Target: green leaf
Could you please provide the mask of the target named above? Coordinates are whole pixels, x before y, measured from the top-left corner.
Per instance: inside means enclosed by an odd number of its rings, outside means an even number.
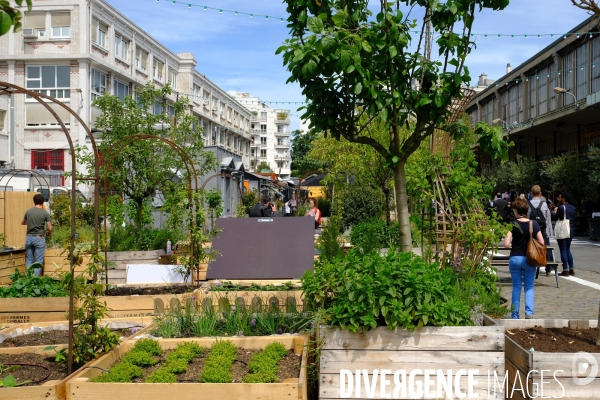
[[[335,26],[338,27],[339,27],[343,26],[345,18],[345,17],[342,13],[338,13],[334,15],[333,14],[332,19],[333,21]]]
[[[9,375],[2,379],[2,382],[3,386],[9,388],[14,387],[17,385],[17,381],[14,377],[13,375]]]
[[[356,84],[354,92],[357,96],[358,95],[362,92],[362,82],[361,84],[360,82]]]
[[[396,46],[390,46],[389,50],[390,56],[391,57],[393,58],[397,56],[398,52]]]
[[[351,66],[350,64],[346,70],[346,73],[353,73],[351,72],[355,71],[355,69],[354,65],[351,64]]]
[[[306,65],[306,69],[309,75],[314,75],[317,69],[317,63],[313,60],[311,59]]]
[[[370,53],[372,52],[372,48],[370,44],[366,41],[362,41],[361,46],[362,44],[362,47],[365,51]]]
[[[58,346],[54,346],[50,345],[52,346],[48,346],[43,349],[43,351],[48,351],[53,350]]]
[[[0,10],[0,35],[4,35],[4,34],[8,33],[13,23],[13,21],[9,14],[4,11]]]
[[[328,36],[324,36],[321,40],[324,53],[327,55],[334,51],[336,47],[336,41],[334,37]]]
[[[317,17],[312,16],[308,18],[307,26],[310,31],[317,34],[321,33],[323,30],[323,22]]]

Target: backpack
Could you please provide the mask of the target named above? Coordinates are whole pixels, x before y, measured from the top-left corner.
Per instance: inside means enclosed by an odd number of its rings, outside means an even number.
[[[540,201],[537,208],[532,206],[532,204],[529,200],[528,202],[530,209],[530,214],[529,219],[530,219],[537,222],[540,227],[541,232],[545,232],[546,228],[546,218],[543,213],[540,207],[544,204],[542,203],[544,202]]]

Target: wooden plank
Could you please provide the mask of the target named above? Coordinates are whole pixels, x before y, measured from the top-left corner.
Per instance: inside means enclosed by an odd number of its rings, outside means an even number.
[[[39,346],[30,346],[14,347],[0,348],[0,354],[21,354],[28,353],[39,354],[47,356],[53,356],[56,352],[53,350],[44,350],[50,345],[43,345]],[[69,346],[66,344],[56,344],[55,350],[58,351]]]
[[[63,311],[68,309],[69,303],[68,297],[40,297],[36,298],[4,298],[0,299],[0,310],[6,311],[11,310],[10,312],[31,311]]]
[[[506,378],[507,382],[505,382],[503,378],[499,378],[498,383],[495,382],[491,383],[498,386],[502,386],[507,395],[506,399],[523,400],[529,400],[529,396],[527,396],[527,391],[531,392],[532,388],[532,379],[527,377],[527,371],[524,371],[507,359],[505,360]]]
[[[348,351],[330,350],[322,350],[320,360],[320,373],[338,373],[343,369],[365,369],[371,371],[377,369],[397,369],[416,370],[434,369],[439,370],[457,369],[478,370],[485,376],[489,370],[492,375],[494,370],[499,375],[504,375],[504,352],[446,351],[389,351],[355,350]]]
[[[33,201],[33,197],[35,193],[29,192],[5,192],[4,211],[4,232],[7,238],[6,245],[10,247],[20,247],[24,245],[26,236],[27,227],[20,224],[26,211],[30,208],[34,206]]]
[[[544,398],[577,399],[598,399],[600,396],[600,379],[596,379],[585,385],[577,385],[572,379],[560,378],[554,379],[551,374],[548,376],[544,375],[543,394]],[[540,399],[542,394],[536,390],[536,386],[541,392],[541,377],[533,378],[533,388],[530,394],[532,399]]]
[[[567,327],[569,319],[497,319],[496,323],[505,327],[506,330],[521,329],[531,328],[536,326],[548,328],[554,328]]]
[[[53,386],[33,386],[10,388],[2,388],[0,394],[0,399],[21,400],[59,400],[60,398],[57,393],[57,385]]]
[[[158,264],[159,250],[155,250],[151,251],[137,251],[115,252],[107,252],[108,261],[132,261],[129,263],[134,263],[134,261],[147,260],[154,260],[156,264]]]
[[[540,376],[540,371],[544,370],[552,373],[556,373],[556,377],[567,378],[571,379],[574,376],[586,377],[586,374],[580,375],[573,370],[573,361],[576,353],[557,353],[535,352],[533,355],[533,369],[532,376]],[[586,353],[587,356],[592,357],[596,360],[596,365],[600,365],[600,353]],[[548,372],[543,375],[547,376]]]
[[[188,383],[170,384],[120,383],[102,383],[79,382],[71,384],[67,394],[67,400],[92,400],[125,397],[148,400],[162,400],[166,399],[189,400],[198,400],[199,398],[229,400],[248,399],[275,400],[298,398],[298,383],[292,383],[251,384],[241,383],[215,384]]]
[[[66,311],[56,312],[47,312],[12,312],[0,313],[0,323],[3,324],[5,323],[10,324],[16,323],[18,324],[22,323],[56,321],[61,321],[66,319]]]
[[[409,379],[410,371],[406,371],[406,376],[405,381],[400,375],[398,378],[400,382],[404,381],[406,390],[404,393],[400,387],[398,387],[398,397],[393,396],[396,389],[394,381],[394,372],[398,370],[403,370],[402,365],[392,369],[390,375],[386,374],[385,380],[389,382],[386,386],[385,393],[387,397],[381,397],[381,376],[378,372],[374,393],[367,395],[365,380],[366,378],[371,385],[374,379],[374,375],[369,373],[368,378],[361,376],[361,393],[357,395],[356,386],[356,372],[352,365],[347,365],[353,374],[353,389],[349,398],[364,398],[377,399],[390,398],[413,399],[433,398],[450,399],[457,399],[455,389],[455,370],[452,374],[452,393],[448,393],[440,387],[440,392],[438,392],[438,377],[436,373],[429,375],[428,380],[431,384],[426,396],[424,383],[425,375],[419,374],[414,376],[415,385],[409,385]],[[337,399],[345,397],[341,397],[340,374],[321,374],[319,382],[319,399]],[[488,393],[488,383],[487,376],[474,376],[473,393],[481,399],[495,399],[499,400],[504,399],[504,393],[498,392],[494,394],[492,386]],[[468,376],[464,375],[459,378],[459,387],[461,392],[466,394],[468,389]],[[420,393],[417,381],[422,384]],[[411,393],[409,388],[414,387],[415,393]],[[440,371],[446,375],[448,371]],[[348,389],[348,381],[346,381],[346,389]]]
[[[24,330],[33,327],[47,327],[55,325],[61,325],[68,326],[68,323],[65,321],[51,321],[47,322],[42,322],[19,324],[13,324],[9,326],[5,329],[0,332],[0,334],[5,335],[9,334],[15,330],[20,329]],[[149,326],[152,322],[152,318],[142,317],[133,317],[131,318],[108,318],[100,320],[100,323],[104,323],[113,322],[117,323],[120,322],[128,322],[138,324],[143,327]]]
[[[523,348],[510,338],[507,333],[505,343],[505,350],[506,360],[514,363],[517,367],[523,371],[528,371],[532,368],[533,364],[532,356],[530,352]]]
[[[361,334],[353,334],[346,330],[321,330],[326,338],[323,350],[332,350],[336,349],[345,350],[363,349],[382,350],[429,350],[438,351],[442,349],[446,351],[458,351],[462,350],[475,351],[502,351],[504,347],[504,326],[489,326],[487,327],[425,327],[411,332],[405,329],[397,329],[393,331],[386,327],[379,327]]]

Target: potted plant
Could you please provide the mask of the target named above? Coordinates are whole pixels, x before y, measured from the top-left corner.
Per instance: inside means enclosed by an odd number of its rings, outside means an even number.
[[[364,254],[353,249],[347,256],[317,262],[314,271],[307,271],[302,281],[306,302],[316,310],[322,321],[319,334],[321,338],[319,364],[320,384],[319,393],[322,398],[356,397],[385,398],[395,393],[394,398],[420,398],[424,396],[455,398],[455,390],[468,391],[487,398],[504,398],[500,388],[488,388],[488,379],[504,376],[504,328],[497,326],[474,326],[476,322],[481,322],[487,301],[481,297],[489,288],[483,287],[492,280],[466,279],[467,272],[472,268],[441,268],[437,263],[431,264],[411,253],[401,253],[391,250],[385,257],[376,252]],[[498,290],[491,290],[498,296],[496,305],[500,305]],[[362,396],[358,384],[364,381]],[[484,275],[489,274],[484,268],[480,270]]]

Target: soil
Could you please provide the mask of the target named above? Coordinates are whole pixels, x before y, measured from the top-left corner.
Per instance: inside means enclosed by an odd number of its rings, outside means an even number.
[[[41,385],[45,382],[52,380],[63,380],[67,375],[67,369],[55,362],[53,357],[48,357],[43,355],[30,353],[24,353],[22,354],[0,354],[0,364],[4,364],[13,363],[33,364],[35,366],[25,365],[20,366],[17,368],[0,374],[0,379],[12,374],[17,379],[17,383],[29,380],[33,381],[21,386],[36,386]],[[46,377],[48,370],[38,366],[44,366],[50,369],[50,375]]]
[[[68,330],[53,330],[51,331],[47,331],[28,334],[6,339],[0,344],[0,348],[8,348],[28,346],[54,345],[59,344],[68,344]],[[124,337],[127,337],[132,335],[131,329],[114,330]]]
[[[512,329],[506,331],[506,335],[527,350],[532,348],[537,352],[575,353],[580,351],[592,353],[600,353],[600,347],[596,346],[597,328],[580,329],[562,328],[544,328],[536,326],[535,327],[526,329]]]
[[[107,296],[118,296],[141,295],[151,295],[174,294],[179,294],[188,293],[193,291],[192,287],[188,285],[182,285],[178,286],[173,286],[151,287],[114,287],[107,290],[105,294]]]
[[[288,350],[288,355],[278,362],[279,369],[277,375],[281,383],[288,378],[298,378],[300,374],[301,364],[301,357],[294,354],[292,350]],[[244,377],[248,372],[248,364],[252,356],[261,350],[237,348],[237,358],[232,367],[231,371],[233,378],[233,383],[241,383]],[[208,350],[205,350],[202,356],[194,359],[188,365],[188,371],[182,374],[176,374],[177,381],[183,383],[198,383],[200,374],[203,368],[206,356],[208,355]],[[133,380],[134,383],[143,383],[148,375],[161,366],[161,364],[172,350],[166,350],[161,356],[157,357],[160,362],[144,370],[144,375],[140,378]]]

